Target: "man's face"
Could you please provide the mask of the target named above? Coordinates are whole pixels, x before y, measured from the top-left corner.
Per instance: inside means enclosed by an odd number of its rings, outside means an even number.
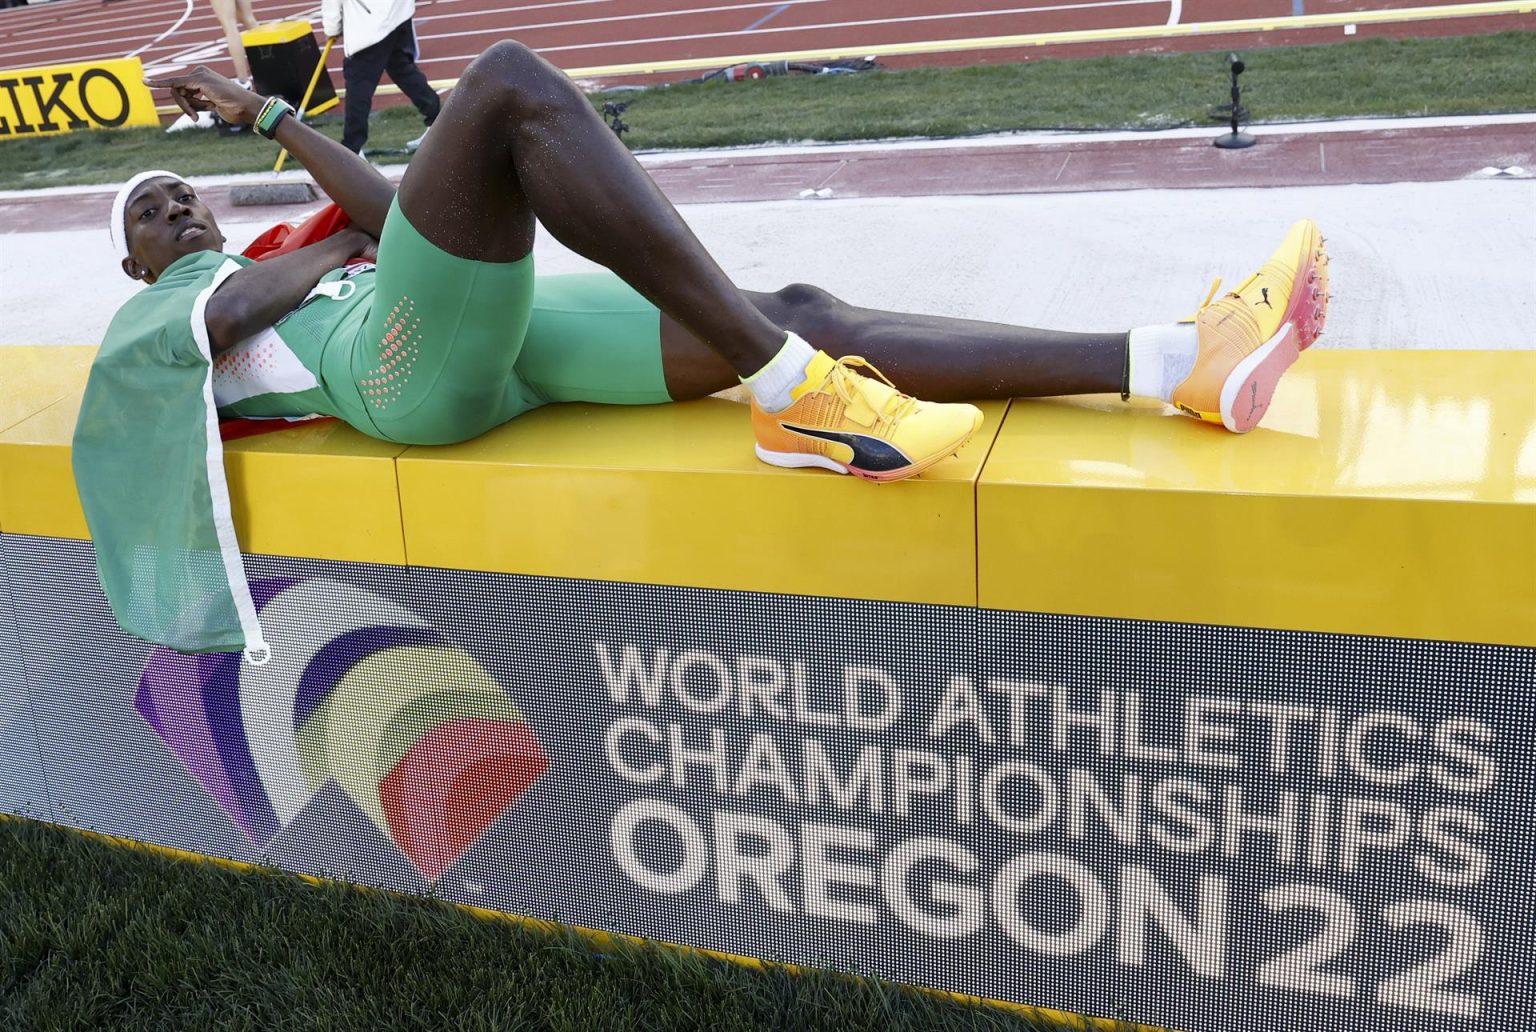
[[[140,184],[129,198],[124,210],[124,232],[130,256],[123,261],[124,271],[131,277],[153,283],[164,270],[184,255],[207,250],[222,251],[225,242],[211,213],[188,185],[174,178],[159,177]]]

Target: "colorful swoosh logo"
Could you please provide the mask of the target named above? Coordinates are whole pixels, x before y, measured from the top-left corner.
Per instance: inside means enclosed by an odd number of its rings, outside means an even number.
[[[140,714],[252,843],[263,847],[296,818],[323,784],[334,781],[429,882],[435,881],[548,770],[546,753],[509,694],[475,658],[411,612],[374,593],[331,579],[267,578],[250,585],[264,625],[278,647],[271,662],[258,668],[243,663],[239,653],[188,655],[157,648],[146,663],[135,703]]]

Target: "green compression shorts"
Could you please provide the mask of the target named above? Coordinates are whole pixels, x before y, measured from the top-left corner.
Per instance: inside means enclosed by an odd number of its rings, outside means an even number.
[[[358,427],[386,440],[415,444],[445,444],[471,439],[531,409],[550,402],[581,401],[620,404],[650,404],[670,401],[662,371],[659,310],[611,273],[535,278],[532,255],[513,263],[488,263],[454,256],[430,243],[410,224],[395,201],[392,205],[379,244],[373,309],[352,358],[352,372],[371,426]]]

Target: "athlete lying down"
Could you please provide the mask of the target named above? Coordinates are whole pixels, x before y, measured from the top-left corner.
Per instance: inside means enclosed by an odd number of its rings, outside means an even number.
[[[1161,398],[1193,416],[1243,433],[1258,423],[1280,375],[1321,330],[1327,301],[1327,260],[1315,224],[1299,222],[1260,273],[1186,322],[1110,334],[1081,334],[859,309],[805,284],[766,294],[737,290],[647,175],[564,74],[521,44],[496,43],[470,65],[396,191],[372,166],[269,101],[206,69],[159,81],[188,112],[213,109],[230,122],[250,123],[288,148],[350,217],[355,230],[258,265],[227,258],[215,219],[183,181],[163,175],[138,180],[122,199],[123,268],[131,277],[195,294],[232,268],[205,304],[211,350],[270,347],[269,329],[311,374],[317,386],[296,393],[262,392],[222,407],[232,414],[330,413],[375,437],[416,445],[470,439],[546,401],[645,403],[702,397],[743,380],[750,390],[758,457],[781,466],[819,466],[880,481],[909,477],[959,449],[981,424],[981,411],[963,400],[1115,392]],[[532,259],[535,219],[571,250],[612,270],[612,274],[535,279]],[[300,305],[357,253],[371,253],[376,239],[377,268]],[[877,366],[923,402],[910,399],[868,375]]]
[[[860,309],[804,284],[765,294],[738,290],[568,78],[522,45],[495,44],[468,67],[397,191],[357,155],[296,120],[282,101],[264,99],[206,69],[159,82],[189,114],[213,108],[227,121],[251,124],[289,149],[352,220],[349,231],[258,263],[225,254],[217,222],[187,183],[170,172],[146,172],[127,183],[115,200],[109,228],[127,275],[151,284],[116,313],[93,367],[74,436],[73,462],[104,591],[121,626],[140,637],[187,652],[244,650],[253,664],[272,654],[257,619],[261,599],[245,578],[215,414],[254,416],[334,415],[366,434],[394,442],[436,444],[467,440],[548,401],[650,403],[701,397],[742,381],[749,387],[757,456],[773,465],[821,467],[874,480],[910,477],[958,450],[981,424],[981,412],[965,399],[1119,392],[1170,401],[1190,416],[1243,433],[1261,419],[1280,375],[1320,333],[1327,305],[1327,262],[1316,225],[1302,220],[1258,273],[1187,321],[1110,334],[1080,334]],[[531,255],[536,219],[569,248],[612,271],[535,280]],[[376,260],[376,271],[346,267],[358,255]],[[918,401],[889,386],[871,362],[883,369]]]

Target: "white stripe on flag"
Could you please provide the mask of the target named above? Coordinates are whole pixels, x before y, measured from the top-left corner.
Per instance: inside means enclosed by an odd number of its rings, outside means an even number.
[[[203,390],[205,407],[206,465],[212,516],[229,587],[245,639],[244,658],[257,666],[270,660],[271,648],[265,641],[243,566],[243,560],[235,532],[222,455],[222,444],[213,392],[213,358],[205,320],[205,309],[208,300],[227,277],[242,267],[227,258],[209,285],[195,298],[190,317],[192,334],[207,364]]]

